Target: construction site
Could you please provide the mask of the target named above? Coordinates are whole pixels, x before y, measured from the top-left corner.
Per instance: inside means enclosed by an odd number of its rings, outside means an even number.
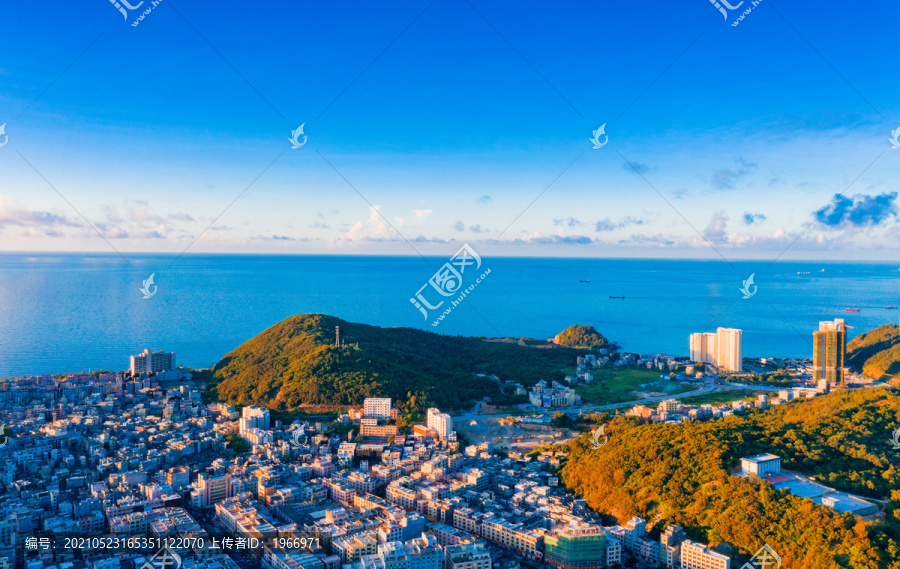
[[[546,445],[557,444],[579,436],[579,432],[573,430],[547,425],[524,423],[507,418],[490,418],[486,417],[457,423],[454,428],[463,434],[472,444],[479,445],[486,442],[492,443],[495,449],[501,449],[507,451],[528,451]]]

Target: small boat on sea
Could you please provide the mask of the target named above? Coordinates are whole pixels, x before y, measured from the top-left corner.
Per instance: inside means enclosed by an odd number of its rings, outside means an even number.
[[[885,306],[886,309],[898,309],[898,307],[896,306]]]
[[[588,280],[578,280],[579,283],[589,283],[592,281]]]
[[[848,312],[858,312],[861,310],[858,308],[846,308],[845,310]]]
[[[625,296],[609,296],[610,299],[625,299]]]
[[[810,272],[806,271],[807,272],[799,272],[798,270],[797,274],[800,275],[810,275]]]

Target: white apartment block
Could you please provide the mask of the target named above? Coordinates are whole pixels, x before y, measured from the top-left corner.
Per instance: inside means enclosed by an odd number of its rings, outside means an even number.
[[[622,545],[620,541],[610,536],[607,531],[606,548],[605,557],[606,561],[606,565],[612,565],[617,563],[621,563],[622,557]]]
[[[716,333],[694,333],[690,335],[690,356],[692,361],[708,363],[715,365],[722,371],[739,372],[742,368],[742,330],[738,329],[719,327]]]
[[[376,554],[372,554],[370,555],[362,555],[357,563],[351,564],[351,569],[386,569],[384,561],[380,555]],[[395,567],[394,569],[403,569]]]
[[[716,365],[722,370],[732,372],[738,372],[742,370],[742,330],[729,328],[717,328],[716,357]]]
[[[240,433],[243,434],[245,430],[254,429],[268,430],[271,428],[270,417],[270,413],[268,409],[252,406],[243,407],[240,423]]]
[[[354,498],[357,494],[357,490],[350,485],[342,483],[336,483],[332,481],[328,481],[328,486],[331,499],[345,503],[352,503]]]
[[[624,545],[627,550],[636,554],[639,553],[639,542],[646,534],[646,521],[642,518],[634,516],[626,524],[623,529],[624,531]]]
[[[382,554],[382,545],[392,542],[402,542],[402,528],[399,523],[392,521],[386,521],[375,530],[380,544],[379,547],[379,554]],[[404,556],[406,550],[402,550]]]
[[[347,483],[359,493],[364,493],[369,494],[374,493],[376,485],[376,478],[365,473],[355,472],[351,472],[344,481]]]
[[[692,333],[690,336],[690,358],[692,362],[715,363],[716,345],[716,339],[717,337],[715,333]]]
[[[501,518],[485,518],[481,525],[481,535],[488,540],[502,545],[508,549],[512,549],[532,559],[537,558],[538,547],[543,545],[543,536],[531,530],[525,529],[518,524],[513,523]]]
[[[325,565],[317,556],[309,553],[289,552],[274,548],[267,547],[261,563],[264,569],[324,569]]]
[[[373,555],[377,553],[377,539],[373,536],[366,533],[339,538],[332,541],[332,549],[334,554],[340,556],[342,564],[349,564],[360,560],[361,556],[366,555]]]
[[[773,475],[780,474],[781,468],[781,458],[775,455],[765,453],[749,457],[741,458],[741,471],[744,476],[748,476],[752,474],[763,478]]]
[[[638,540],[635,546],[635,549],[639,559],[652,565],[658,565],[660,558],[660,543],[645,536]]]
[[[409,569],[409,557],[401,541],[388,541],[377,546],[378,554],[382,561],[384,569]]]
[[[684,540],[681,545],[681,569],[730,569],[730,558],[724,555],[712,551],[705,545],[688,540]]]
[[[444,558],[444,553],[435,536],[430,534],[423,533],[421,537],[407,541],[404,545],[408,558],[408,569],[441,569]]]
[[[161,351],[151,353],[149,349],[145,349],[141,354],[130,357],[130,367],[131,375],[135,376],[145,372],[147,373],[171,370],[176,369],[176,354],[173,352],[168,353]]]
[[[250,445],[257,446],[273,442],[273,437],[272,432],[256,428],[250,428],[242,431],[241,436]]]
[[[343,442],[339,445],[337,454],[339,462],[344,465],[351,465],[355,455],[357,447],[357,443]]]
[[[453,429],[453,421],[449,414],[442,413],[436,408],[428,408],[426,415],[426,426],[435,430],[442,441],[446,441]]]
[[[386,489],[386,497],[388,501],[407,509],[415,510],[418,496],[418,490],[404,487],[398,484],[394,480]]]
[[[364,417],[374,417],[380,419],[389,419],[391,414],[391,398],[365,398],[364,403]]]
[[[248,537],[257,537],[261,535],[274,535],[277,521],[269,516],[268,511],[254,500],[250,499],[249,495],[235,496],[224,501],[216,504],[215,508],[217,520],[226,530],[239,536]]]

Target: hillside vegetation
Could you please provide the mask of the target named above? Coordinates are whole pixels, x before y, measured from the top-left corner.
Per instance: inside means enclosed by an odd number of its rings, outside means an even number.
[[[601,334],[594,327],[587,325],[573,325],[562,332],[553,339],[555,343],[565,347],[591,349],[612,348],[612,344]]]
[[[573,364],[579,352],[568,348],[541,349],[468,337],[446,336],[410,328],[387,328],[347,322],[331,316],[310,314],[291,317],[271,327],[225,356],[212,370],[217,397],[232,404],[255,404],[277,409],[294,409],[308,404],[359,405],[365,397],[393,397],[402,409],[423,411],[430,405],[449,408],[464,408],[485,396],[497,397],[501,394],[497,380],[475,374],[495,374],[502,380],[513,380],[529,386],[540,380],[561,380],[565,374],[560,370]],[[339,326],[344,347],[335,348],[335,326]]]
[[[888,324],[862,334],[853,339],[848,345],[847,359],[848,363],[868,376],[878,378],[883,375],[900,376],[900,330],[897,326]]]
[[[808,401],[797,401],[760,413],[681,425],[639,424],[630,418],[616,418],[605,428],[610,441],[600,450],[593,449],[586,435],[569,443],[570,455],[561,473],[567,487],[584,497],[590,507],[613,515],[621,522],[636,514],[650,520],[658,516],[657,530],[671,523],[683,525],[691,538],[714,544],[724,541],[732,544],[745,560],[765,542],[772,546],[789,569],[900,568],[900,454],[888,443],[892,430],[900,427],[900,397],[884,388],[837,392]],[[885,522],[868,523],[771,487],[767,482],[731,476],[741,457],[769,451],[783,458],[783,469],[801,472],[835,488],[869,497],[888,500]]]

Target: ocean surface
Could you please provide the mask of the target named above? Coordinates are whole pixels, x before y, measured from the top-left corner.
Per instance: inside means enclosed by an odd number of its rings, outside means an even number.
[[[898,323],[900,310],[885,309],[886,305],[900,305],[900,263],[861,263],[725,261],[513,258],[483,258],[480,267],[469,266],[462,276],[466,297],[442,297],[428,282],[448,258],[237,255],[127,255],[127,261],[114,254],[15,254],[0,254],[0,376],[128,368],[129,356],[145,349],[175,351],[180,365],[210,367],[229,351],[286,317],[302,313],[325,313],[351,321],[383,326],[415,327],[443,334],[550,338],[572,324],[590,324],[627,351],[688,356],[689,333],[724,327],[743,328],[744,356],[811,356],[812,332],[821,320],[846,318],[852,336],[886,323]],[[423,298],[433,306],[443,299],[445,303],[425,316],[410,301],[424,284]],[[753,272],[756,294],[745,300],[740,288]],[[145,299],[140,288],[153,272],[155,294]],[[453,300],[460,301],[441,321],[436,318]],[[489,272],[475,285],[475,277]]]

